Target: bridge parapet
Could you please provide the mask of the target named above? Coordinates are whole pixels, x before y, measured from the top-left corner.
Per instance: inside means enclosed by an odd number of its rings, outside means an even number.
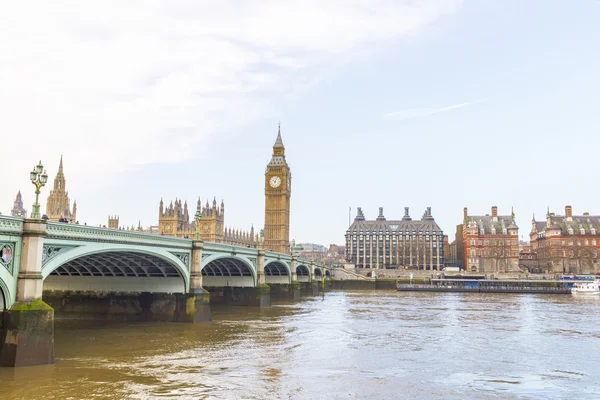
[[[131,232],[112,229],[73,224],[69,224],[49,222],[47,229],[47,238],[79,240],[118,243],[135,244],[187,249],[191,250],[192,246],[192,240],[139,232]]]
[[[21,235],[23,232],[24,218],[4,216],[2,215],[0,218],[0,234],[16,234]]]

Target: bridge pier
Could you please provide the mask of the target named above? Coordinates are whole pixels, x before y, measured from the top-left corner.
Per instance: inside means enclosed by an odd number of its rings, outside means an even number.
[[[24,366],[50,364],[54,364],[54,310],[42,300],[42,294],[43,280],[41,270],[42,264],[43,238],[46,233],[46,222],[42,220],[27,219],[24,223],[22,253],[18,276],[16,301],[11,308],[3,313],[0,331],[0,366]]]
[[[210,322],[212,320],[210,308],[210,293],[201,287],[203,286],[201,270],[202,268],[201,262],[202,258],[203,242],[199,240],[195,240],[192,244],[192,251],[190,275],[190,293],[184,294],[180,294],[176,296],[177,301],[174,316],[174,321],[179,322],[189,322],[193,323]]]
[[[266,283],[265,270],[265,250],[259,248],[257,258],[257,282],[256,289],[260,307],[263,308],[271,307],[271,303],[270,288]]]
[[[199,290],[194,293],[176,294],[176,307],[173,320],[175,322],[198,323],[210,322],[212,321],[210,306],[210,292],[203,290]]]
[[[289,284],[273,284],[269,285],[271,293],[270,293],[272,298],[283,298],[287,299],[291,298],[295,300],[302,297],[300,287],[300,282],[293,282]]]
[[[311,295],[318,295],[320,291],[320,286],[318,281],[314,281],[300,283],[300,287],[301,293]]]

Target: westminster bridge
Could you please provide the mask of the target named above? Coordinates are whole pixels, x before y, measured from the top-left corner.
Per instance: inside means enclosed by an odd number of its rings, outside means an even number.
[[[265,250],[185,239],[152,234],[12,217],[0,216],[0,366],[16,366],[54,363],[53,332],[54,312],[85,312],[185,322],[207,322],[211,320],[210,311],[211,301],[253,305],[270,306],[272,293],[299,298],[302,292],[317,293],[330,277],[330,270],[309,260]]]

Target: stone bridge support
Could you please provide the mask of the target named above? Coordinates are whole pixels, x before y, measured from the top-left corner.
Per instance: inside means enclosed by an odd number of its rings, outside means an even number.
[[[202,276],[201,271],[202,267],[201,263],[202,259],[203,241],[194,241],[192,245],[192,250],[190,276],[190,288],[189,293],[176,294],[176,306],[173,321],[180,322],[190,322],[194,323],[207,322],[211,322],[210,299],[210,293],[202,287]]]
[[[0,366],[23,366],[49,364],[54,364],[54,310],[42,300],[43,279],[41,270],[42,266],[43,242],[47,226],[45,221],[41,220],[27,219],[24,224],[22,253],[18,276],[16,301],[9,310],[4,312],[0,330]]]
[[[292,254],[291,265],[291,271],[292,277],[291,282],[292,298],[297,299],[301,297],[300,283],[298,282],[297,271],[297,256],[293,255]]]
[[[265,272],[265,250],[259,248],[257,258],[257,276],[256,295],[259,300],[260,307],[271,307],[271,303],[270,288],[266,283]]]

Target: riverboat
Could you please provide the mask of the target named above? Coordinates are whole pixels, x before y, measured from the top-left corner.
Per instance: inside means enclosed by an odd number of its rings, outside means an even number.
[[[575,283],[571,289],[571,294],[576,295],[600,295],[600,287],[598,279],[593,281],[583,281]]]
[[[417,291],[440,292],[503,293],[525,293],[548,294],[567,294],[571,292],[571,289],[558,284],[556,281],[538,280],[499,280],[477,279],[431,279],[431,284],[407,284],[397,283],[396,287],[398,291]]]

